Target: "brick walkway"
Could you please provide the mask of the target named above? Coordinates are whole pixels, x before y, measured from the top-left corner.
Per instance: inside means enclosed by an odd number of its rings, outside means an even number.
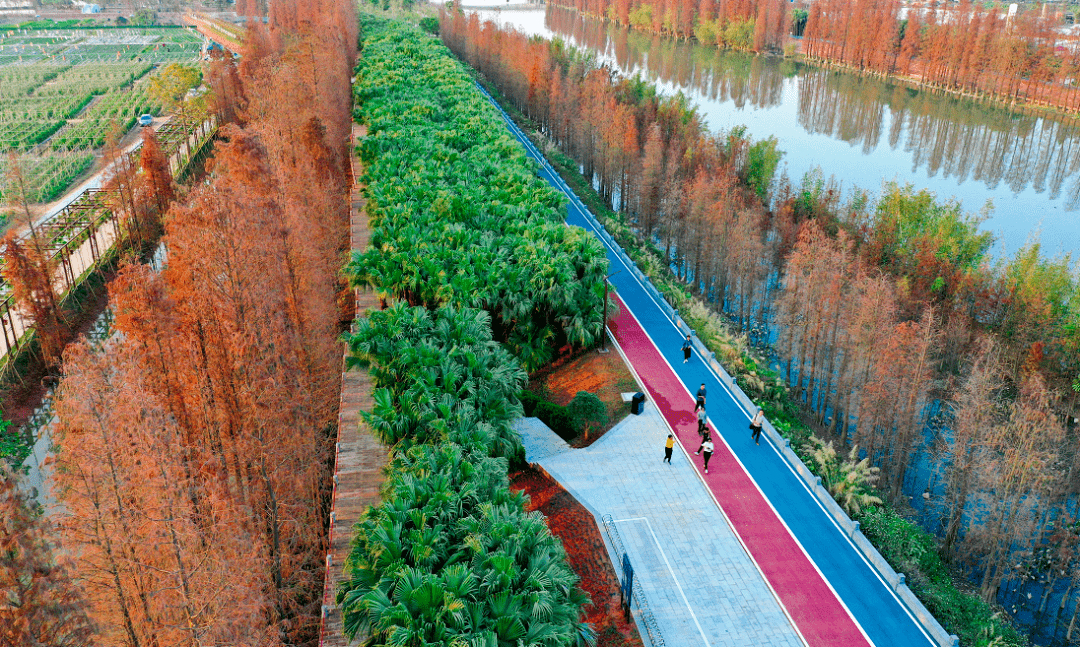
[[[662,462],[667,426],[650,401],[641,416],[628,416],[589,448],[571,449],[553,433],[533,418],[520,421],[515,427],[522,435],[528,460],[540,465],[595,515],[599,526],[605,513],[612,516],[667,646],[749,647],[754,646],[795,647],[803,645],[761,575],[740,544],[684,453],[676,450],[671,466]]]
[[[343,371],[336,461],[333,512],[326,582],[324,589],[324,616],[320,645],[333,647],[349,645],[350,641],[343,635],[340,611],[334,601],[337,587],[344,578],[342,570],[352,537],[352,528],[367,506],[378,503],[383,467],[387,461],[387,449],[361,425],[359,411],[372,408],[372,382],[366,370]],[[352,205],[350,229],[351,248],[356,251],[364,251],[370,236],[359,185],[354,183],[351,197]],[[370,308],[378,307],[378,300],[372,290],[355,290],[357,318]],[[360,126],[353,125],[353,141],[365,134]],[[354,156],[352,168],[357,169],[360,163]],[[351,644],[361,644],[361,640],[354,640]]]

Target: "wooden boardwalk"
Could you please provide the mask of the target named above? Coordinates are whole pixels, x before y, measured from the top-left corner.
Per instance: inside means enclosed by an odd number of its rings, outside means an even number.
[[[335,471],[335,481],[327,563],[320,645],[328,647],[348,646],[350,642],[343,634],[340,610],[335,603],[336,589],[344,578],[342,568],[349,551],[353,526],[367,507],[379,501],[379,489],[383,481],[382,470],[387,461],[387,449],[361,425],[360,410],[371,410],[373,382],[366,370],[343,371]],[[354,154],[352,162],[354,180],[351,197],[351,223],[350,228],[351,250],[362,251],[366,248],[370,235],[359,184],[355,181],[359,163]],[[357,318],[368,309],[378,306],[378,300],[371,289],[359,289],[355,291]],[[364,135],[361,126],[353,125],[353,140]],[[360,644],[359,639],[350,644]]]

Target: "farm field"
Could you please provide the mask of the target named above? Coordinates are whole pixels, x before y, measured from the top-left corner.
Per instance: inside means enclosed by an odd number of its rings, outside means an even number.
[[[159,114],[163,107],[148,93],[149,79],[158,67],[173,63],[196,63],[199,59],[203,37],[185,28],[137,28],[117,29],[32,29],[0,28],[0,202],[12,189],[10,166],[16,162],[26,199],[32,203],[47,203],[62,195],[78,177],[91,168],[112,129],[130,130],[141,113]]]

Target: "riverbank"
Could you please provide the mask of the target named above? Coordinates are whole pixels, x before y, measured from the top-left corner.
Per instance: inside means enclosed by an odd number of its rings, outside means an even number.
[[[582,198],[676,308],[689,325],[734,375],[741,386],[766,408],[770,421],[800,450],[809,439],[811,427],[804,412],[776,373],[768,369],[767,358],[752,352],[705,302],[692,294],[691,288],[662,261],[663,254],[628,226],[621,215],[613,213],[590,181],[581,175],[579,164],[553,149],[545,136],[537,136],[536,126],[503,100],[503,105],[530,136],[536,146],[546,152],[564,179]],[[907,574],[913,590],[948,630],[957,634],[966,642],[981,636],[1000,636],[1005,644],[1023,644],[1023,638],[976,596],[965,594],[951,581],[935,551],[924,549],[934,544],[933,538],[888,510],[876,516],[867,511],[868,536],[873,536],[894,568]],[[812,470],[825,474],[821,467],[804,457]]]

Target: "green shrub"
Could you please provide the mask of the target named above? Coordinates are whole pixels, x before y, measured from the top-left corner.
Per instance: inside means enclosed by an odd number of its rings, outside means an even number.
[[[533,417],[537,406],[542,402],[544,402],[544,399],[530,390],[526,389],[519,394],[519,399],[523,408],[523,416],[528,417]]]
[[[537,404],[533,414],[565,441],[570,442],[577,438],[578,432],[574,417],[567,408],[551,402],[544,401]]]
[[[419,24],[420,28],[427,32],[437,36],[439,33],[439,19],[432,17],[425,17],[420,19]]]
[[[578,391],[567,407],[570,414],[574,419],[576,427],[588,433],[590,429],[607,423],[608,419],[606,406],[600,398],[594,394],[586,391]]]
[[[520,361],[492,339],[492,316],[484,309],[450,305],[432,308],[400,302],[385,310],[370,312],[349,338],[352,365],[368,366],[376,384],[373,410],[364,414],[374,433],[394,446],[381,503],[367,510],[356,527],[345,567],[346,580],[337,593],[345,634],[379,644],[513,645],[526,643],[562,647],[596,643],[592,626],[581,621],[583,606],[589,603],[567,561],[561,541],[551,534],[541,513],[525,511],[525,496],[508,488],[507,465],[524,461],[520,440],[508,424],[523,412],[517,400],[527,380]],[[409,93],[417,77],[393,72],[419,60],[436,60],[443,71],[452,66],[440,44],[401,24],[364,17],[364,56],[382,60],[388,66],[367,81],[393,93]],[[466,257],[449,255],[444,268],[459,277],[471,268]],[[554,419],[570,415],[544,401],[530,405]],[[422,105],[411,115],[384,113],[382,124],[421,117]],[[368,150],[384,163],[402,160],[391,150]],[[479,274],[468,277],[475,290],[496,277]],[[392,251],[377,243],[375,231],[371,248],[390,257]],[[475,88],[460,86],[457,91],[476,93]],[[380,104],[364,106],[367,116]],[[393,202],[382,202],[384,209],[394,210]]]
[[[548,363],[558,348],[569,346],[580,349],[595,345],[603,335],[605,280],[608,262],[601,242],[581,229],[564,226],[565,198],[537,176],[522,147],[509,135],[496,112],[441,43],[414,30],[408,34],[373,34],[365,40],[364,56],[357,68],[356,98],[369,131],[358,151],[365,163],[364,178],[373,241],[365,253],[355,255],[346,271],[353,286],[372,286],[378,291],[432,309],[445,305],[485,309],[491,316],[497,341],[504,342],[530,372]]]

